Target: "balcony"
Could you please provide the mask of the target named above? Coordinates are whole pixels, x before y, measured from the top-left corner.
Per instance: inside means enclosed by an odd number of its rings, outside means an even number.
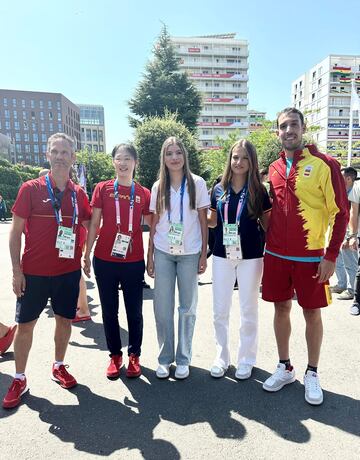
[[[207,105],[205,109],[205,106],[201,111],[201,116],[204,117],[214,116],[219,117],[230,117],[243,118],[247,118],[248,114],[247,111],[237,109],[236,107],[226,107],[226,109],[220,110],[215,106]]]
[[[247,105],[248,103],[248,99],[246,98],[236,98],[229,96],[231,97],[218,97],[220,98],[214,97],[205,97],[203,102],[206,104],[211,103],[216,105],[219,104],[227,104],[232,105],[230,104]],[[216,92],[219,93],[219,91]]]
[[[241,74],[233,73],[235,74],[227,73],[194,73],[188,72],[190,78],[196,80],[227,80],[244,81],[248,81],[248,75],[246,74]]]
[[[204,47],[193,47],[181,46],[181,48],[175,48],[176,54],[184,56],[189,56],[189,55],[193,56],[197,55],[204,56],[202,55],[211,56],[222,56],[220,57],[229,56],[230,58],[237,57],[244,58],[248,58],[249,54],[247,48],[245,48],[239,51],[234,51],[230,48],[215,47],[210,49],[204,49]]]

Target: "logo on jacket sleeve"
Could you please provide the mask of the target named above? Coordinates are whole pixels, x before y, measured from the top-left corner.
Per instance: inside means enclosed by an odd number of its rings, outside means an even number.
[[[307,165],[304,170],[303,176],[305,177],[309,177],[310,176],[313,169],[313,166],[311,165]]]

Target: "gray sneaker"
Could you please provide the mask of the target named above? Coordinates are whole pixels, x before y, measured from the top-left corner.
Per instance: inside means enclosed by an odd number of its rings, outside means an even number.
[[[286,365],[282,363],[278,363],[276,371],[263,383],[263,389],[270,392],[275,392],[280,390],[286,385],[295,382],[295,372],[294,367],[291,371],[286,369]]]
[[[360,305],[358,303],[354,302],[354,303],[350,308],[350,314],[355,316],[360,315]]]
[[[337,296],[337,299],[342,300],[350,300],[354,299],[354,294],[347,289],[346,288],[341,294]]]
[[[336,285],[330,287],[331,292],[334,293],[340,294],[341,293],[346,289],[346,287],[342,287],[336,284]]]

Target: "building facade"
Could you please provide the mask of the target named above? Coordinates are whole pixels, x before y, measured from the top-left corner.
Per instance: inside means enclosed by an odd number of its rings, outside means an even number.
[[[336,55],[330,55],[302,75],[293,82],[291,91],[292,105],[304,112],[308,127],[315,127],[313,137],[321,150],[330,152],[346,152],[349,135],[351,80],[354,79],[358,94],[360,94],[360,56]],[[360,140],[360,129],[358,116],[354,111],[352,144],[353,154],[360,155],[360,148],[357,144]]]
[[[263,123],[266,119],[266,112],[258,111],[250,109],[249,108],[248,113],[249,126],[248,128],[249,132],[253,132],[263,127]]]
[[[92,105],[78,104],[80,111],[80,120],[81,142],[81,148],[83,149],[87,148],[91,151],[100,152],[106,152],[105,130],[104,107],[100,105]]]
[[[77,145],[80,146],[80,114],[77,106],[60,93],[54,93],[10,90],[0,89],[0,132],[9,138],[14,148],[10,150],[10,161],[14,163],[22,163],[42,166],[46,161],[47,139],[56,132],[63,132],[71,136],[77,141]]]
[[[181,70],[187,73],[203,97],[203,104],[200,116],[197,123],[200,146],[206,149],[218,148],[216,138],[227,138],[230,133],[238,129],[243,137],[248,133],[248,115],[247,111],[248,97],[248,44],[246,40],[236,39],[234,32],[229,34],[194,37],[172,37],[172,42],[178,57]]]

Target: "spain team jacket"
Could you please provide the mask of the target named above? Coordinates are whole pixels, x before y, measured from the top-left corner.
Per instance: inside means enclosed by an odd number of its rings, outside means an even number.
[[[269,177],[273,204],[270,222],[266,240],[266,249],[279,255],[297,257],[311,257],[324,256],[327,260],[335,261],[343,241],[349,217],[348,208],[348,202],[344,180],[341,173],[339,163],[333,158],[317,151],[315,145],[307,145],[301,150],[295,151],[292,166],[287,178],[286,171],[286,159],[285,152],[280,152],[280,158],[271,164],[269,170]]]

